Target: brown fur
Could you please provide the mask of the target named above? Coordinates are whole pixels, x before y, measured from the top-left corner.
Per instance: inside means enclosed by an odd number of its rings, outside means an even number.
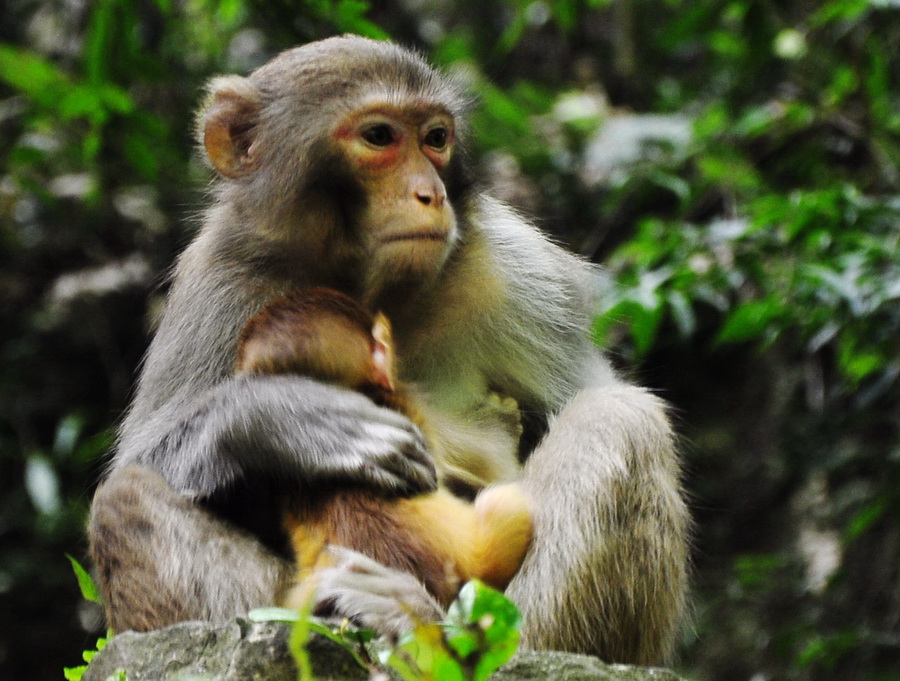
[[[328,554],[315,550],[327,544],[342,546],[358,551],[385,565],[414,575],[441,604],[449,605],[464,582],[476,578],[500,590],[504,590],[521,564],[531,539],[531,523],[527,500],[518,487],[510,484],[490,488],[482,492],[472,505],[443,490],[407,499],[385,500],[361,490],[344,490],[331,493],[322,499],[308,498],[287,517],[287,526],[298,556],[297,586],[288,593],[284,603],[290,607],[303,607],[306,593],[305,582],[321,567],[334,565]]]
[[[324,565],[331,564],[328,555],[320,550],[328,543],[357,550],[383,564],[416,575],[432,595],[448,606],[463,583],[475,577],[498,589],[504,589],[518,569],[530,542],[532,529],[526,498],[515,485],[485,489],[471,505],[443,490],[409,499],[384,499],[360,489],[329,491],[290,502],[286,522],[298,563],[298,586],[288,594],[286,605],[302,608],[308,595],[304,582]],[[425,424],[404,387],[393,374],[393,342],[385,319],[376,320],[356,302],[337,291],[312,287],[276,300],[248,322],[238,340],[238,371],[254,373],[299,373],[364,392],[377,402],[405,414],[421,427]],[[392,387],[373,382],[373,377],[384,373]],[[374,359],[376,344],[381,355]]]

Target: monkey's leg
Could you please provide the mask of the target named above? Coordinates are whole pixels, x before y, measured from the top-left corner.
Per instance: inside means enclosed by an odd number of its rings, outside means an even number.
[[[509,484],[489,487],[477,496],[474,503],[474,541],[471,550],[471,575],[502,591],[517,572],[530,545],[533,532],[532,519],[527,498],[519,485]]]
[[[386,499],[358,489],[336,491],[288,513],[285,524],[297,558],[296,585],[289,591],[284,602],[287,606],[297,608],[307,604],[311,593],[316,592],[320,595],[316,609],[317,613],[333,613],[358,619],[358,612],[375,606],[374,618],[384,599],[388,601],[405,590],[410,580],[403,573],[414,576],[416,589],[424,588],[431,596],[425,599],[415,596],[414,601],[424,600],[428,612],[433,598],[447,606],[455,598],[465,572],[460,566],[469,565],[475,527],[475,515],[472,505],[455,497],[445,490],[407,499]],[[373,571],[366,567],[359,574],[340,579],[329,577],[321,589],[322,576],[346,569],[356,569],[351,561],[335,561],[334,554],[327,545],[337,546],[361,553],[384,567],[384,571]],[[364,583],[380,589],[387,588],[387,592],[370,594],[370,603],[353,603],[348,611],[341,609],[352,601],[355,596],[348,594],[336,599],[328,590],[332,583],[349,584],[351,591],[360,591]],[[391,585],[380,579],[370,579],[375,574],[386,576],[391,569],[399,572],[396,584]],[[395,600],[401,610],[405,607],[399,598]]]
[[[97,490],[92,507],[88,530],[92,558],[98,572],[109,625],[117,631],[132,630],[144,631],[191,619],[220,620],[243,614],[254,607],[274,604],[292,574],[292,566],[269,552],[251,536],[229,526],[176,492],[158,475],[145,467],[133,465],[114,472]]]
[[[315,594],[316,584],[315,575],[317,570],[333,566],[334,562],[327,548],[330,537],[325,529],[321,524],[303,521],[297,514],[287,513],[285,525],[294,550],[295,560],[293,583],[279,603],[284,607],[305,611],[311,608]]]
[[[519,606],[524,617],[523,642],[527,648],[568,650],[596,654],[608,661],[655,664],[670,654],[685,601],[688,518],[680,490],[678,463],[671,430],[662,402],[640,388],[621,384],[586,390],[576,396],[553,421],[548,435],[526,463],[523,486],[531,501],[535,533],[533,547],[506,592]]]

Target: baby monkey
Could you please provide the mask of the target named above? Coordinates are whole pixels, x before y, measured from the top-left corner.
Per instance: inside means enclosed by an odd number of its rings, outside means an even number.
[[[300,608],[306,603],[315,570],[330,564],[324,544],[334,544],[356,550],[383,564],[415,575],[432,595],[445,606],[451,602],[464,582],[475,577],[498,589],[504,589],[520,567],[533,535],[532,519],[524,493],[513,483],[483,489],[471,503],[457,497],[442,487],[432,493],[412,498],[385,499],[366,489],[350,487],[312,490],[290,504],[286,512],[286,524],[298,563],[297,584],[286,597],[284,605]],[[430,448],[436,444],[410,390],[399,382],[395,373],[391,327],[382,313],[372,315],[348,296],[327,288],[309,288],[277,300],[249,320],[239,336],[237,370],[242,373],[303,375],[361,392],[380,405],[402,412],[422,429]],[[440,475],[441,456],[435,456]]]

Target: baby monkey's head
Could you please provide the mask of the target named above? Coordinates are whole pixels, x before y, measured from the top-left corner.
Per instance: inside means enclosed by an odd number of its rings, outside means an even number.
[[[237,352],[237,371],[241,373],[280,374],[298,374],[370,394],[393,390],[395,382],[390,324],[383,314],[372,314],[349,296],[332,289],[316,287],[303,289],[269,303],[246,323],[239,336]]]

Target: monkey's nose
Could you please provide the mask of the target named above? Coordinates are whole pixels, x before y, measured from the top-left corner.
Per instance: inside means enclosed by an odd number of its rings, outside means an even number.
[[[445,194],[442,187],[433,186],[427,187],[419,187],[415,189],[413,193],[418,202],[425,206],[431,206],[439,208],[443,205],[445,198]]]

